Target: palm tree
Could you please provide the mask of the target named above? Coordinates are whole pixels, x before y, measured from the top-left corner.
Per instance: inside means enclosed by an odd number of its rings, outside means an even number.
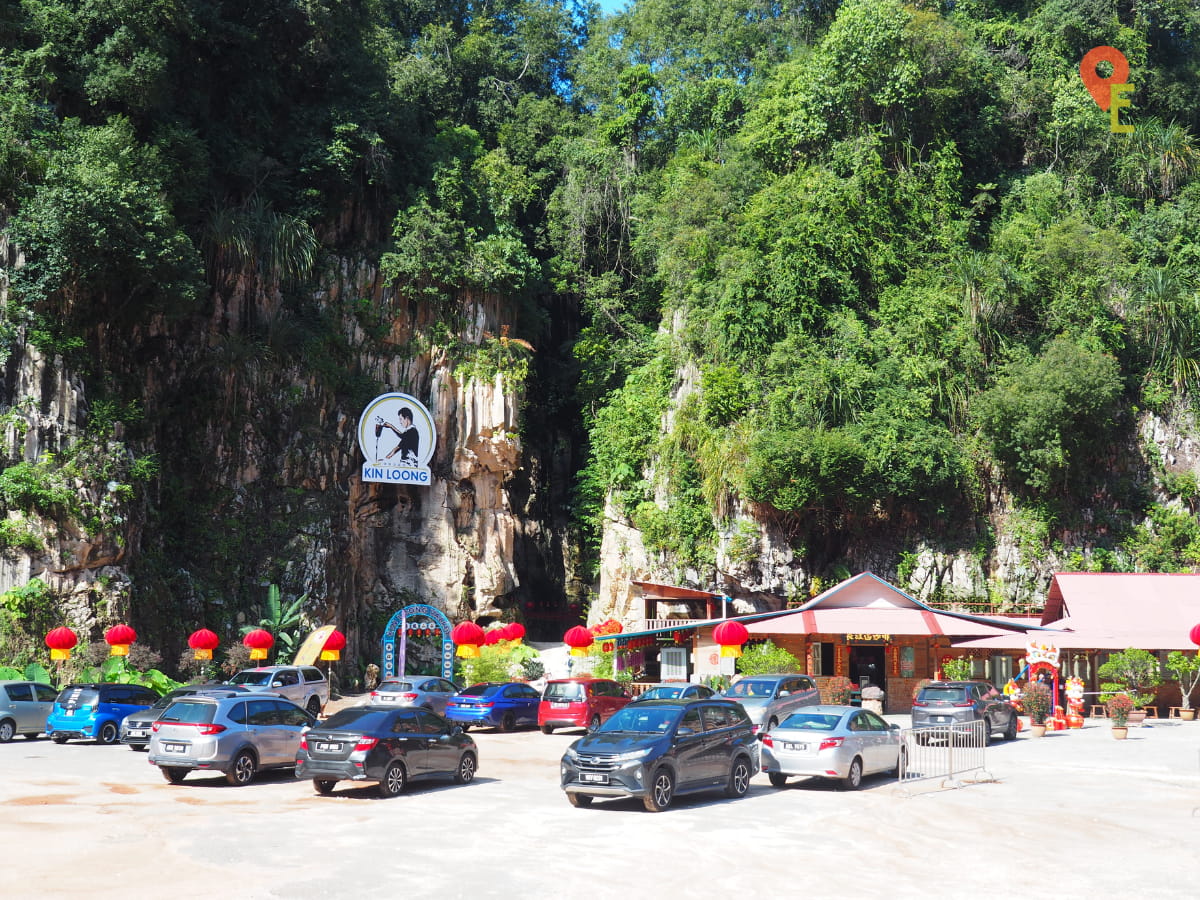
[[[1152,269],[1146,273],[1138,287],[1134,321],[1151,357],[1151,368],[1166,376],[1179,393],[1193,391],[1200,383],[1200,299],[1186,279],[1168,269]]]
[[[1151,198],[1170,199],[1200,168],[1200,153],[1191,134],[1186,127],[1174,121],[1165,124],[1155,117],[1138,124],[1125,164],[1122,181],[1125,187],[1143,199]]]

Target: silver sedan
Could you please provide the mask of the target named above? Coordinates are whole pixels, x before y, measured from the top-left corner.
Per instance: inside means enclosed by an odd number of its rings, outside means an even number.
[[[792,714],[762,737],[761,760],[762,770],[768,773],[771,785],[783,787],[789,776],[811,776],[840,780],[845,787],[852,790],[858,789],[864,776],[873,773],[898,771],[902,752],[898,726],[889,724],[875,713],[852,706],[821,705],[806,708]]]

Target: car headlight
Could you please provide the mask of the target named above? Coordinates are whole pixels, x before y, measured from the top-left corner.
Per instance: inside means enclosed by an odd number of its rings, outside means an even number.
[[[577,762],[580,757],[573,746],[569,746],[565,752],[564,758],[572,761],[573,762]]]
[[[649,747],[620,754],[612,758],[619,762],[628,762],[642,759],[647,756],[653,751],[654,747]]]

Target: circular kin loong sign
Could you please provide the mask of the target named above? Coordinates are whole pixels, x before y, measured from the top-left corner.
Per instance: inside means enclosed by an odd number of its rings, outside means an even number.
[[[367,404],[359,420],[357,433],[359,445],[365,459],[362,468],[362,481],[398,484],[429,485],[432,477],[428,465],[436,445],[436,429],[431,415],[424,405],[408,394],[392,392],[378,396]]]

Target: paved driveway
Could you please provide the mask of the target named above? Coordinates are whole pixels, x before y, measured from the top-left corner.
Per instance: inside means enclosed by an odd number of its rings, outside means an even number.
[[[0,747],[0,837],[7,898],[155,896],[249,898],[498,897],[599,898],[763,896],[782,897],[955,897],[972,894],[1032,897],[1194,897],[1200,851],[1200,722],[1131,729],[1131,740],[1117,743],[1103,725],[989,747],[988,766],[1000,781],[905,798],[888,778],[871,778],[860,793],[845,793],[823,783],[798,780],[777,791],[760,774],[743,800],[692,796],[661,815],[647,814],[636,801],[599,802],[589,809],[572,809],[557,787],[557,759],[579,732],[498,734],[473,729],[481,754],[480,777],[470,786],[416,786],[396,800],[377,799],[373,788],[347,789],[323,798],[287,774],[264,775],[248,787],[230,788],[218,777],[190,776],[182,786],[168,785],[142,755],[121,746],[16,741]]]

